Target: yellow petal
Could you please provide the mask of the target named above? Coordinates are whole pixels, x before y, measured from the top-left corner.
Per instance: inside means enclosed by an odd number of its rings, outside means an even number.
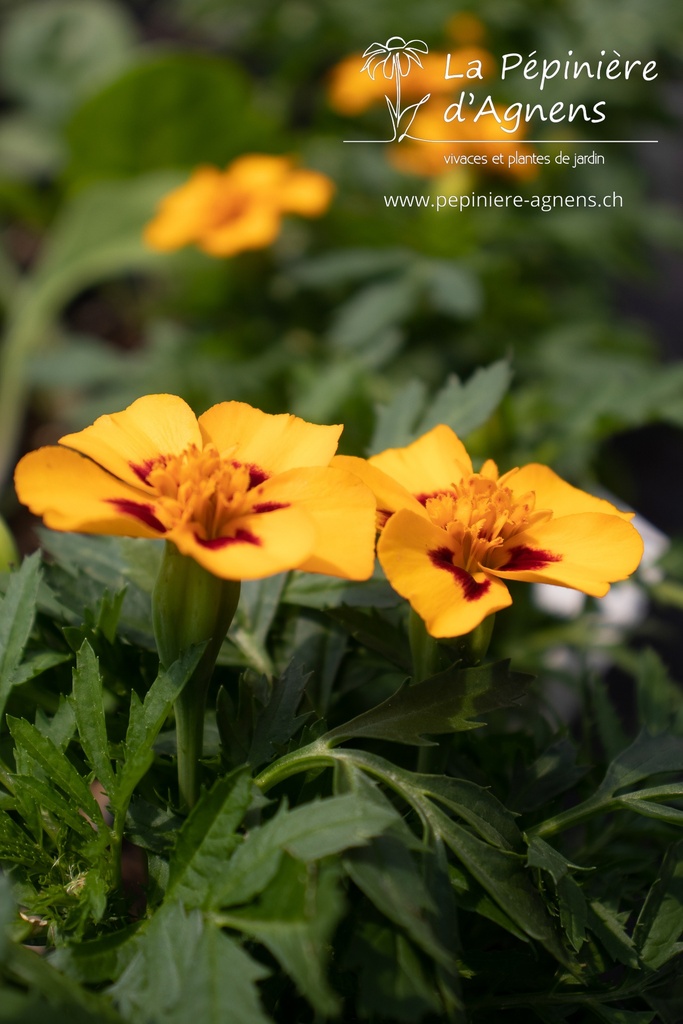
[[[220,193],[224,176],[221,171],[213,167],[199,167],[186,183],[170,193],[161,201],[156,216],[146,225],[143,235],[145,241],[151,248],[163,251],[174,250],[197,240],[212,222],[214,205]]]
[[[643,542],[635,528],[618,516],[599,513],[581,513],[547,521],[528,531],[518,535],[502,549],[498,567],[485,570],[502,578],[554,584],[579,590],[593,596],[600,597],[607,593],[610,583],[626,578],[636,569],[642,556]]]
[[[616,515],[626,520],[633,518],[634,513],[620,511],[609,502],[589,494],[569,484],[546,466],[539,464],[530,464],[520,469],[513,471],[505,477],[505,483],[516,497],[521,497],[531,491],[536,493],[536,510],[551,509],[555,518],[582,513],[599,513]]]
[[[370,458],[369,462],[397,481],[413,495],[428,495],[440,490],[448,489],[452,483],[457,483],[472,472],[471,460],[464,446],[451,429],[444,425],[439,425],[406,447],[399,449],[389,449]]]
[[[243,516],[231,522],[224,536],[213,540],[203,541],[193,529],[184,527],[170,532],[166,538],[173,541],[182,553],[191,557],[214,575],[227,579],[257,579],[299,567],[312,552],[316,539],[316,526],[305,509],[289,506],[268,512]]]
[[[231,187],[235,187],[253,194],[259,194],[268,199],[277,198],[277,190],[291,170],[293,163],[290,157],[265,154],[247,154],[236,159],[230,164],[225,173],[225,179]]]
[[[290,212],[305,216],[318,216],[325,212],[330,203],[335,190],[333,182],[323,174],[308,170],[295,170],[284,180],[279,191],[279,205],[283,212]]]
[[[241,213],[222,222],[218,222],[206,230],[198,241],[199,247],[209,254],[215,256],[230,256],[242,251],[267,247],[276,239],[280,228],[280,217],[278,211],[273,206],[251,200]]]
[[[231,401],[215,405],[200,416],[199,423],[205,439],[213,443],[224,456],[261,469],[268,475],[304,466],[327,466],[335,452],[342,429],[342,425],[326,426],[311,424],[291,414],[270,415],[241,402]]]
[[[335,456],[332,461],[332,465],[348,471],[358,476],[371,490],[375,496],[379,526],[383,527],[390,515],[402,508],[408,508],[417,514],[427,518],[427,514],[423,506],[398,482],[367,460],[351,456]]]
[[[375,501],[371,491],[354,475],[342,469],[315,467],[307,469],[296,469],[277,475],[249,493],[254,508],[268,507],[269,503],[290,503],[295,507],[304,509],[315,525],[315,544],[308,558],[298,567],[305,571],[322,573],[357,580],[367,579],[372,573],[374,565],[375,516]]]
[[[134,485],[146,488],[145,480],[152,461],[160,456],[180,454],[190,443],[202,448],[202,439],[196,417],[188,405],[180,397],[162,394],[142,397],[121,412],[99,417],[94,424],[77,433],[65,435],[59,443],[87,455],[117,477]]]
[[[388,522],[378,542],[378,558],[393,588],[407,600],[424,621],[430,634],[440,638],[458,636],[470,632],[487,616],[511,604],[510,595],[502,582],[481,573],[474,576],[454,566],[452,560],[453,548],[448,534],[422,517],[404,509],[396,513]]]
[[[46,447],[29,453],[20,460],[15,472],[15,485],[18,497],[34,514],[42,516],[46,525],[55,530],[137,537],[161,537],[164,532],[158,508],[148,494],[141,489],[131,487],[112,476],[88,459],[66,448]]]

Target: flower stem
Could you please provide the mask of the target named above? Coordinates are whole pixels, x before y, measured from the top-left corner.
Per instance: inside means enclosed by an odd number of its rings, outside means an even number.
[[[168,542],[153,593],[153,618],[156,643],[161,665],[166,669],[192,644],[208,643],[199,663],[175,704],[179,790],[181,806],[188,811],[196,803],[200,788],[199,763],[202,752],[205,705],[209,686],[218,653],[236,610],[239,599],[240,582],[215,577],[192,559],[181,554],[173,544]]]

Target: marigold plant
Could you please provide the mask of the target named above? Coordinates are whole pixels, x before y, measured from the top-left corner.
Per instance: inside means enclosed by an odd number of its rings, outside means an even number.
[[[197,167],[187,182],[163,198],[155,217],[145,227],[144,239],[151,248],[163,251],[175,250],[192,243],[212,256],[227,257],[245,250],[264,248],[271,244],[279,234],[282,216],[288,212],[308,217],[321,216],[329,206],[334,190],[333,182],[322,173],[296,167],[292,158],[251,153],[238,158],[224,170],[209,166]]]
[[[376,493],[380,532],[377,555],[393,588],[411,603],[433,637],[446,638],[470,633],[489,615],[512,604],[507,581],[548,583],[575,589],[596,597],[605,596],[611,582],[624,579],[636,569],[643,551],[642,539],[629,521],[633,513],[619,511],[613,504],[573,487],[544,465],[532,464],[500,474],[494,462],[488,459],[477,473],[464,446],[451,429],[441,424],[407,447],[388,450],[367,460],[339,456],[336,462],[357,472]]]

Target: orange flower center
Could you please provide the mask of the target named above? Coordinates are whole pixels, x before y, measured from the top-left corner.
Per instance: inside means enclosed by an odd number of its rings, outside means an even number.
[[[499,479],[496,465],[489,459],[479,472],[464,478],[448,490],[418,497],[433,524],[444,529],[455,542],[460,554],[456,560],[461,567],[471,573],[481,566],[496,568],[505,561],[504,546],[511,538],[540,522],[546,521],[552,517],[552,510],[535,510],[535,492],[529,492],[521,497],[515,497],[510,489],[502,483],[506,477]]]
[[[267,474],[255,466],[232,461],[221,455],[213,444],[207,444],[201,451],[193,444],[180,454],[160,457],[145,474],[145,480],[156,491],[160,517],[166,526],[191,525],[199,540],[210,540],[221,537],[229,523],[247,512],[271,510],[246,501],[247,493],[267,478]]]

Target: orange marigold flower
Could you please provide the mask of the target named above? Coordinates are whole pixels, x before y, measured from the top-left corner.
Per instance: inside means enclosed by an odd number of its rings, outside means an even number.
[[[210,166],[202,166],[196,169],[187,182],[163,198],[156,215],[144,228],[144,239],[151,248],[168,252],[192,243],[213,256],[231,256],[244,250],[263,248],[271,244],[278,235],[282,216],[289,212],[312,218],[324,214],[335,190],[332,181],[322,173],[297,168],[289,157],[255,154],[239,157],[224,170]]]
[[[606,595],[610,583],[625,578],[636,569],[642,555],[643,541],[628,520],[633,516],[568,484],[547,467],[535,463],[501,474],[490,459],[475,473],[465,447],[450,428],[441,424],[407,447],[388,450],[368,460],[337,456],[333,464],[355,471],[376,493],[380,530],[377,555],[390,582],[424,620],[430,634],[438,639],[468,634],[487,616],[512,603],[506,584],[510,580],[555,584],[598,597]]]
[[[14,476],[18,498],[54,530],[165,539],[216,576],[231,580],[255,579],[295,568],[353,579],[366,579],[373,569],[375,504],[372,492],[347,469],[329,467],[343,427],[314,425],[290,414],[270,415],[236,400],[215,405],[198,418],[180,397],[161,394],[140,398],[122,412],[98,418],[93,425],[60,439],[59,446],[37,449],[20,460]]]

